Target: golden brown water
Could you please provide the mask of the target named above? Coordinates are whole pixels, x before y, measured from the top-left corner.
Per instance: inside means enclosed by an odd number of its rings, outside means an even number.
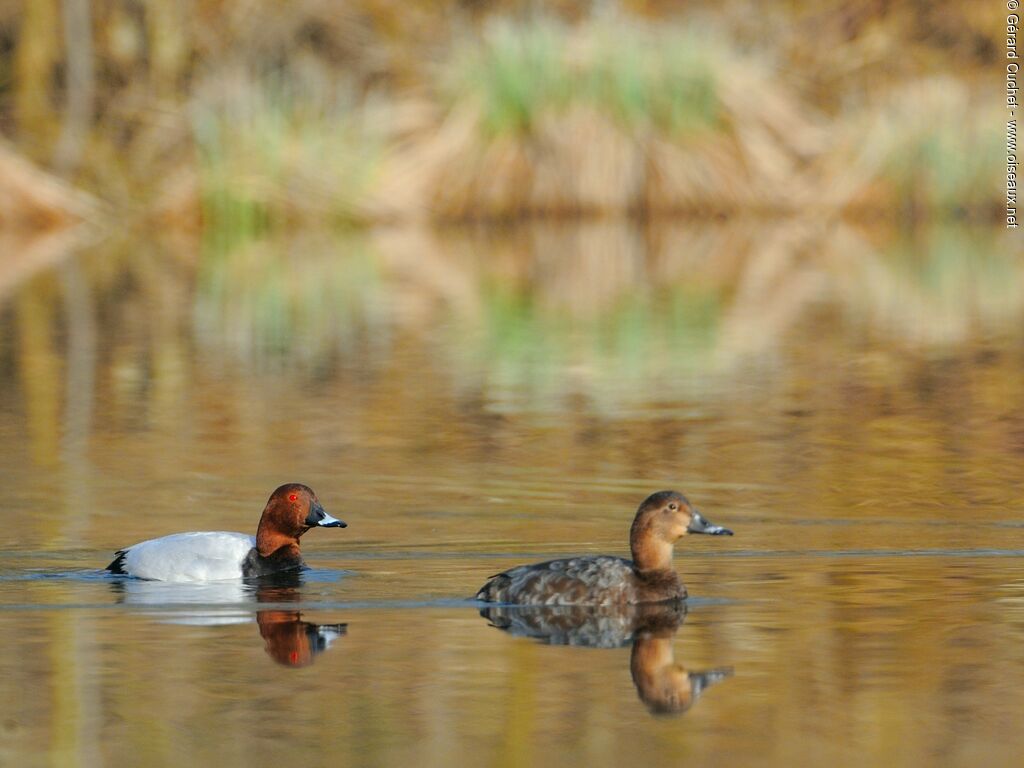
[[[879,765],[1015,765],[1024,750],[1018,719],[1024,699],[1024,263],[1007,240],[955,227],[907,237],[815,224],[657,231],[596,224],[477,233],[388,232],[357,238],[315,234],[238,246],[170,244],[145,238],[90,246],[66,260],[43,259],[0,275],[0,481],[6,496],[0,535],[0,763],[15,765]],[[468,598],[489,575],[516,563],[574,553],[625,554],[631,513],[648,491],[676,487],[736,536],[687,538],[676,549],[676,564],[693,597],[685,621],[599,648],[549,645],[492,627]],[[182,529],[252,530],[269,490],[290,479],[309,483],[349,529],[312,531],[303,541],[310,570],[301,584],[258,590],[236,586],[181,587],[111,579],[100,572],[116,547]],[[674,715],[656,715],[652,692],[715,670],[724,670]]]

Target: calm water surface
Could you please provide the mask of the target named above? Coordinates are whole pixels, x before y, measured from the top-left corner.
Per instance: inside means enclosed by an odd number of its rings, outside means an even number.
[[[598,224],[478,233],[385,232],[359,238],[314,234],[249,243],[165,243],[151,236],[90,246],[65,259],[41,258],[0,274],[0,479],[5,495],[0,545],[0,765],[55,765],[1018,765],[1024,748],[1024,273],[1020,251],[984,232],[948,228],[909,236],[812,225],[650,230]],[[542,639],[528,616],[482,614],[469,598],[488,575],[520,562],[576,553],[625,554],[632,511],[647,492],[677,487],[735,537],[693,537],[676,547],[676,564],[693,597],[685,616],[560,618],[569,629]],[[308,483],[349,529],[312,531],[303,541],[310,570],[293,584],[176,586],[109,578],[100,571],[118,546],[189,528],[252,531],[269,491],[291,479]]]

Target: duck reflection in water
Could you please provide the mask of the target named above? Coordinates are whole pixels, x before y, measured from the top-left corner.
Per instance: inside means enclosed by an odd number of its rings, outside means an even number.
[[[686,603],[680,600],[667,603],[638,605],[625,608],[585,606],[513,606],[493,605],[481,609],[480,614],[494,626],[513,635],[532,638],[546,644],[606,648],[616,648],[631,645],[630,672],[639,697],[654,715],[685,713],[709,686],[733,675],[733,667],[721,667],[692,673],[674,659],[673,640],[686,615]]]
[[[279,605],[301,602],[302,576],[297,570],[254,579],[196,584],[123,579],[112,582],[112,587],[117,593],[119,602],[151,612],[167,623],[214,626],[252,622],[253,618],[252,603],[266,604],[267,608],[255,611],[255,618],[267,654],[275,661],[288,667],[302,667],[310,664],[336,640],[346,634],[347,625],[343,623],[319,624],[302,620],[300,611]]]
[[[302,620],[299,610],[275,609],[257,611],[256,618],[260,634],[264,641],[266,653],[279,664],[292,667],[303,667],[312,663],[316,655],[328,649],[335,640],[347,633],[347,625],[343,623],[333,624],[318,624]],[[296,585],[286,583],[292,579],[300,579],[299,573],[283,574],[263,578],[257,589],[256,598],[259,603],[286,603],[302,600]]]

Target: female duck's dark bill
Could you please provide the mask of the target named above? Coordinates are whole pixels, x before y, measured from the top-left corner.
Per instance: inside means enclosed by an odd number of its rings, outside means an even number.
[[[346,523],[327,514],[321,505],[317,502],[313,502],[305,522],[308,527],[338,527],[343,528],[348,527]]]
[[[732,531],[724,527],[712,524],[708,521],[698,512],[694,511],[692,518],[686,529],[691,533],[695,533],[713,535],[733,535]]]

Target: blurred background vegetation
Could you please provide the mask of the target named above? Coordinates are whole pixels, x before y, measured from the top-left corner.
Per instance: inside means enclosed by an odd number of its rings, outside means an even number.
[[[704,218],[813,212],[872,219],[995,218],[1001,201],[998,179],[1003,122],[994,71],[1003,46],[999,4],[967,1],[797,0],[767,4],[751,0],[487,1],[308,0],[285,4],[261,0],[0,0],[0,225],[39,228],[67,219],[138,221],[245,236],[291,225],[518,219],[528,217],[665,214]]]
[[[1004,3],[975,0],[461,0],[0,0],[0,436],[0,482],[9,490],[6,559],[9,651],[0,667],[0,697],[33,690],[0,727],[0,764],[69,763],[80,744],[116,763],[118,749],[168,762],[271,764],[280,755],[355,755],[350,762],[476,764],[496,755],[556,755],[570,742],[592,762],[732,755],[787,765],[860,762],[1010,764],[1019,701],[1024,597],[1016,546],[1024,484],[1024,252],[1002,225]],[[308,692],[343,714],[336,729],[280,736],[236,704],[268,702],[257,633],[176,635],[100,607],[112,598],[103,579],[71,583],[49,573],[100,567],[122,543],[208,525],[211,507],[228,511],[216,524],[241,530],[273,479],[301,478],[358,515],[345,539],[313,544],[320,564],[361,574],[309,593],[385,601],[470,595],[496,563],[477,554],[621,552],[623,512],[649,489],[682,485],[723,522],[737,521],[739,557],[688,555],[684,573],[697,594],[725,596],[679,633],[679,661],[742,668],[733,693],[677,722],[638,721],[623,656],[590,662],[525,643],[510,651],[475,633],[455,609],[352,611],[352,636]],[[152,676],[154,656],[178,661],[166,681]],[[179,714],[167,722],[137,704],[151,699]],[[56,614],[22,609],[31,602],[81,606]],[[931,551],[953,555],[892,559],[891,552]],[[464,752],[449,737],[473,733]],[[184,686],[180,668],[204,673]]]

